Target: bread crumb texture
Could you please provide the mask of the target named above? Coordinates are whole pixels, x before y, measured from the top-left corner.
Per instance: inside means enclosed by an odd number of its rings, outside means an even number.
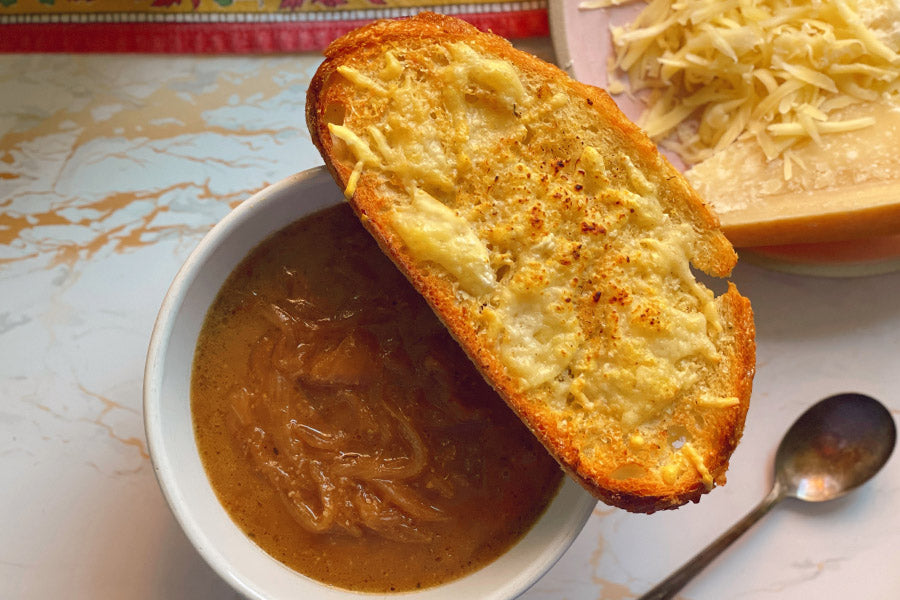
[[[738,397],[733,382],[752,376],[752,369],[735,373],[735,325],[723,316],[723,301],[695,279],[690,263],[709,263],[710,241],[721,234],[705,226],[708,212],[681,199],[691,191],[652,147],[635,149],[631,123],[596,118],[600,97],[531,65],[508,60],[491,46],[472,39],[380,41],[379,51],[349,54],[330,77],[324,106],[331,153],[343,167],[345,190],[406,270],[498,391],[564,464],[603,500],[635,510],[651,511],[680,504],[721,483],[746,412],[749,381]],[[729,246],[724,264],[712,268],[727,273],[734,261]],[[634,495],[651,497],[644,505],[633,500]]]

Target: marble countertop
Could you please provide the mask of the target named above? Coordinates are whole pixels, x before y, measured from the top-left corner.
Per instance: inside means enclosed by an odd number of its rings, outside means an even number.
[[[146,350],[157,310],[180,264],[205,233],[232,208],[254,192],[293,173],[322,163],[304,128],[304,95],[319,56],[205,57],[2,55],[0,59],[0,523],[0,599],[217,599],[237,597],[191,547],[165,504],[148,457],[141,415],[141,385]],[[900,407],[900,272],[848,280],[784,274],[741,263],[732,278],[753,303],[758,326],[758,374],[744,438],[733,459],[728,483],[697,504],[663,514],[636,516],[598,505],[586,528],[562,560],[524,596],[529,599],[621,600],[638,596],[751,509],[769,491],[773,454],[784,430],[811,402],[835,392],[860,390],[880,398],[896,414]],[[900,458],[896,454],[876,479],[842,500],[814,506],[789,501],[779,506],[681,593],[683,599],[900,598],[900,511]],[[549,44],[537,44],[534,51],[548,53]]]

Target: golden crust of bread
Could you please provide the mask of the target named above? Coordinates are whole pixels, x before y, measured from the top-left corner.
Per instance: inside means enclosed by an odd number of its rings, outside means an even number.
[[[724,483],[728,461],[739,440],[748,407],[755,361],[754,329],[750,304],[732,285],[718,298],[695,282],[688,265],[716,276],[728,276],[737,258],[704,202],[637,127],[627,120],[604,91],[569,79],[562,71],[456,19],[427,13],[411,19],[375,22],[334,42],[309,87],[306,118],[313,141],[365,227],[426,299],[489,382],[572,476],[601,501],[632,511],[647,512],[679,506]]]

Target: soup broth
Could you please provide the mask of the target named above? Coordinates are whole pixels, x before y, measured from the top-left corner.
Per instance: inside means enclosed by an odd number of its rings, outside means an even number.
[[[540,516],[561,485],[561,469],[483,379],[418,294],[381,252],[344,204],[300,220],[265,241],[236,268],[222,288],[204,323],[194,357],[191,396],[196,442],[212,485],[232,519],[266,552],[301,573],[341,588],[377,592],[413,590],[452,580],[495,559],[519,539]]]

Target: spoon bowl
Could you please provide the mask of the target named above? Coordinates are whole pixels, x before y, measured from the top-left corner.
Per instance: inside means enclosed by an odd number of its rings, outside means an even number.
[[[880,402],[864,394],[845,393],[827,397],[806,410],[787,431],[776,452],[774,484],[770,492],[757,507],[684,565],[638,600],[664,600],[670,598],[780,501],[787,497],[812,502],[820,502],[840,497],[871,479],[887,462],[896,443],[896,427],[892,415]]]
[[[826,398],[805,411],[786,433],[778,449],[775,459],[776,485],[781,487],[783,495],[811,502],[826,501],[843,495],[866,482],[879,471],[889,458],[896,443],[896,428],[890,413],[880,402],[864,394],[846,393]]]

